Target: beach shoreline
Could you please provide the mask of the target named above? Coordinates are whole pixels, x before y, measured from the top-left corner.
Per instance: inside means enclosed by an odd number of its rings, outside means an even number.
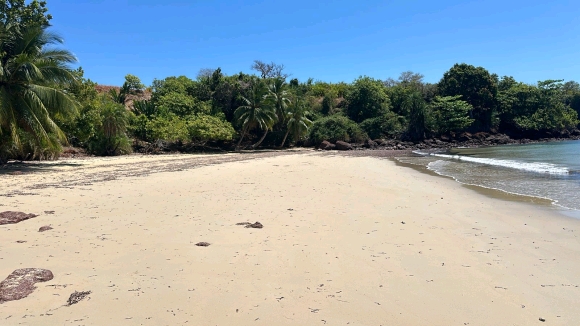
[[[536,205],[486,196],[445,177],[420,172],[395,163],[386,152],[381,158],[306,150],[249,154],[134,156],[37,163],[19,173],[1,173],[0,211],[12,210],[38,214],[35,218],[15,224],[0,226],[0,279],[23,267],[46,268],[53,272],[54,280],[37,284],[37,290],[22,300],[0,303],[0,319],[4,325],[99,324],[153,325],[164,324],[224,325],[339,325],[343,324],[376,325],[488,325],[541,323],[540,317],[551,325],[570,325],[580,320],[575,302],[579,293],[579,221]],[[91,291],[90,296],[71,307],[62,307],[73,291]],[[236,223],[260,221],[264,229],[244,228]],[[49,224],[53,229],[39,234],[38,228]],[[199,242],[209,242],[208,248],[194,245]]]

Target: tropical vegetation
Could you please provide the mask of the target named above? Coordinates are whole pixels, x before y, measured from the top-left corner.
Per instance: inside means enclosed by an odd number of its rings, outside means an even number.
[[[58,157],[64,146],[73,146],[95,155],[120,155],[136,151],[191,150],[240,150],[264,147],[281,148],[299,145],[317,145],[324,140],[358,142],[380,138],[420,142],[425,139],[467,133],[503,133],[515,138],[545,138],[578,134],[580,106],[580,84],[574,81],[549,80],[531,84],[522,83],[509,76],[501,77],[483,68],[463,63],[453,65],[436,84],[425,82],[421,74],[407,71],[396,78],[377,79],[362,75],[351,83],[331,83],[310,79],[303,81],[290,77],[283,65],[256,60],[249,66],[256,74],[241,72],[228,76],[219,69],[201,69],[196,77],[172,76],[156,80],[148,87],[136,76],[128,74],[120,87],[105,87],[85,78],[82,68],[72,69],[77,59],[67,50],[61,48],[63,39],[53,32],[45,1],[12,0],[0,2],[0,161],[11,159],[50,159]]]

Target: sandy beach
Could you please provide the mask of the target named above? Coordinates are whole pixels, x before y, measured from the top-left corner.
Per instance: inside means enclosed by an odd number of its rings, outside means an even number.
[[[580,221],[560,215],[551,208],[486,196],[447,178],[422,173],[383,158],[330,155],[312,151],[278,153],[205,155],[132,156],[36,163],[0,170],[0,211],[18,211],[40,215],[34,219],[0,226],[0,282],[17,268],[46,268],[55,275],[51,281],[36,284],[36,290],[25,299],[0,303],[0,325],[535,325],[580,325],[580,238]],[[87,297],[74,305],[65,306],[73,291],[92,291]],[[262,222],[263,229],[246,228],[237,222]],[[37,232],[41,226],[52,226],[52,230]],[[194,245],[200,242],[209,242],[208,247]]]

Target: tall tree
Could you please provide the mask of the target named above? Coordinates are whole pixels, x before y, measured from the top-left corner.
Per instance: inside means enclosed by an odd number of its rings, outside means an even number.
[[[413,92],[406,99],[403,104],[403,106],[409,113],[409,120],[408,135],[411,139],[415,140],[419,140],[424,138],[425,134],[425,124],[426,104],[424,100],[419,92]]]
[[[284,120],[287,120],[287,130],[282,142],[279,148],[283,148],[289,133],[292,133],[294,140],[297,140],[307,132],[309,128],[312,124],[312,122],[307,116],[311,114],[307,107],[302,99],[297,97],[288,107],[286,112],[287,118]]]
[[[477,130],[490,130],[493,126],[493,114],[496,107],[496,100],[498,88],[497,83],[497,76],[490,74],[486,69],[462,63],[463,64],[456,64],[448,71],[444,75],[438,85],[441,96],[450,96],[461,95],[462,99],[472,105],[473,109],[470,113],[470,117],[475,119],[473,127]]]
[[[284,68],[285,68],[283,64],[277,64],[273,62],[269,63],[264,62],[260,60],[255,60],[251,67],[251,69],[259,72],[262,79],[273,78],[280,78],[285,79],[291,75],[283,72]]]
[[[19,129],[33,136],[37,143],[45,147],[60,148],[58,141],[66,142],[66,137],[53,119],[56,116],[64,116],[76,114],[76,103],[61,89],[65,86],[76,82],[76,74],[68,65],[76,62],[76,58],[69,51],[52,47],[54,45],[62,44],[63,40],[56,35],[47,31],[45,26],[24,25],[20,28],[0,24],[0,137],[16,146],[20,145]]]
[[[255,148],[260,145],[270,129],[276,121],[276,113],[274,108],[265,100],[268,90],[263,81],[254,81],[250,87],[249,92],[249,96],[240,96],[244,104],[237,108],[234,113],[236,120],[241,123],[242,129],[240,139],[235,149],[238,150],[243,139],[247,132],[253,127],[257,127],[264,131],[262,138],[255,144],[251,147]]]
[[[384,114],[389,110],[390,102],[384,86],[382,82],[365,76],[357,79],[346,96],[347,106],[347,115],[354,121],[359,123],[367,119],[380,116]]]
[[[0,3],[0,24],[6,25],[18,25],[23,28],[27,28],[31,26],[41,27],[48,26],[52,16],[47,13],[48,9],[46,6],[46,1],[33,0],[27,5],[24,0],[2,0]]]
[[[274,78],[268,86],[268,93],[266,96],[268,100],[270,100],[276,111],[277,117],[278,122],[285,123],[286,119],[286,109],[289,103],[290,103],[289,94],[287,90],[287,85],[283,78]]]

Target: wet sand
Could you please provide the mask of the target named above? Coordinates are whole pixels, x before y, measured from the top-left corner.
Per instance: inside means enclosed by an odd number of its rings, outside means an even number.
[[[580,322],[577,300],[580,295],[580,242],[578,236],[580,221],[564,217],[545,207],[485,196],[446,178],[424,174],[386,159],[360,156],[350,157],[307,151],[298,152],[188,156],[137,156],[63,161],[14,166],[0,171],[0,211],[20,211],[40,216],[18,223],[0,226],[0,281],[18,268],[40,268],[52,271],[54,279],[37,285],[37,289],[25,299],[0,303],[0,325],[430,325],[574,325]],[[74,291],[92,291],[87,297],[70,306],[65,305]],[[238,222],[262,222],[263,229],[246,228]],[[50,231],[38,232],[42,226],[51,226]],[[204,241],[210,246],[195,246]]]

